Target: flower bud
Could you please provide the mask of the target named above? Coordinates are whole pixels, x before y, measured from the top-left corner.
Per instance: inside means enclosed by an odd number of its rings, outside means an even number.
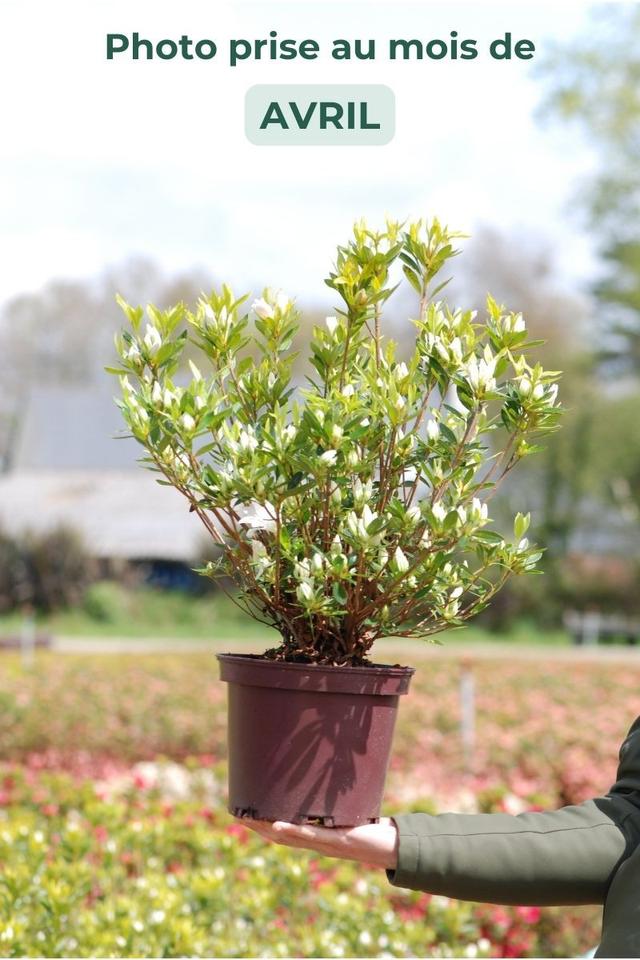
[[[325,466],[334,466],[336,462],[337,454],[337,450],[331,449],[326,451],[321,454],[320,459],[321,463]]]
[[[409,561],[399,546],[397,547],[394,556],[394,566],[398,573],[402,574],[407,572],[409,568]]]
[[[433,443],[437,440],[439,436],[440,430],[438,423],[433,419],[427,423],[426,431],[428,437]]]
[[[300,583],[296,589],[296,595],[299,602],[306,607],[314,598],[314,591],[312,586],[306,579]]]
[[[334,337],[336,331],[338,327],[338,318],[334,316],[328,316],[325,318],[325,322],[331,337]]]
[[[151,324],[147,324],[145,335],[143,339],[143,343],[151,354],[155,354],[162,344],[162,339],[160,334],[156,327]]]
[[[252,310],[259,318],[265,320],[274,318],[274,308],[263,298],[257,298],[252,304]]]

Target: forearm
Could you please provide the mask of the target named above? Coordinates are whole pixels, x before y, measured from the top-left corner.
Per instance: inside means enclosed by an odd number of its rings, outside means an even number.
[[[386,872],[391,884],[472,901],[528,905],[603,903],[612,874],[627,850],[626,822],[638,817],[638,809],[624,799],[607,797],[554,811],[513,816],[505,814],[446,814],[435,816],[420,813],[399,815],[393,818],[398,829],[398,866]]]

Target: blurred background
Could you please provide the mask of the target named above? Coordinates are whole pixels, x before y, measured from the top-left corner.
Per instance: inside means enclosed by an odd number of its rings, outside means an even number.
[[[212,62],[104,60],[104,33],[142,28],[130,6],[68,4],[68,29],[61,30],[57,12],[44,9],[31,56],[42,64],[36,75],[13,44],[4,51],[2,68],[20,94],[4,104],[0,246],[4,265],[0,286],[0,631],[13,635],[27,612],[50,634],[128,632],[211,635],[213,602],[223,620],[228,610],[190,570],[209,548],[178,494],[159,486],[135,462],[140,453],[132,440],[113,440],[121,426],[105,364],[113,358],[112,338],[121,321],[113,296],[165,306],[226,280],[239,292],[275,285],[296,296],[305,314],[298,347],[304,357],[311,324],[333,309],[323,278],[355,218],[435,216],[468,234],[448,294],[452,302],[481,309],[487,292],[510,308],[523,311],[533,335],[548,342],[538,353],[546,366],[563,369],[564,426],[543,455],[521,468],[495,510],[533,509],[533,535],[545,548],[545,576],[512,583],[484,616],[483,629],[555,640],[609,638],[631,642],[640,630],[640,417],[640,235],[637,230],[640,199],[640,15],[637,4],[533,6],[378,4],[347,4],[300,4],[232,4],[211,10],[196,2],[187,14],[156,4],[149,37],[215,37],[221,54]],[[242,137],[243,94],[251,83],[356,80],[389,83],[397,100],[397,138],[385,148],[255,148]],[[387,61],[388,38],[447,38],[452,30],[477,40],[480,51],[506,31],[537,44],[533,61]],[[273,28],[282,36],[318,38],[324,55],[317,62],[225,64],[229,36],[263,37]],[[336,36],[376,38],[377,62],[331,63],[326,52]],[[386,334],[407,346],[413,302],[408,295],[389,310]],[[5,36],[28,28],[29,7],[9,2],[1,12]]]

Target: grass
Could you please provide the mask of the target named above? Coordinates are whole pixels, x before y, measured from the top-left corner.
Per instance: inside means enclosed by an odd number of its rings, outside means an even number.
[[[263,625],[247,617],[222,593],[194,596],[175,591],[166,591],[150,588],[126,589],[115,583],[105,581],[94,585],[88,592],[83,606],[38,618],[37,627],[39,632],[54,636],[104,638],[217,640],[259,643],[267,647],[277,644],[277,634]],[[495,633],[474,625],[439,635],[448,645],[463,642],[501,642],[520,645],[566,646],[571,641],[563,630],[543,631],[532,622],[520,622],[503,633]],[[22,628],[22,620],[19,614],[0,616],[0,636],[19,635]]]

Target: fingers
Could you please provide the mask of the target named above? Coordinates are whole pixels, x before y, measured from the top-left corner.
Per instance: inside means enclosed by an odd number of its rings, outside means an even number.
[[[241,818],[244,824],[266,839],[278,843],[295,847],[313,850],[321,853],[326,852],[335,854],[335,850],[343,841],[344,828],[326,828],[303,824],[299,825],[283,821],[271,822]]]

